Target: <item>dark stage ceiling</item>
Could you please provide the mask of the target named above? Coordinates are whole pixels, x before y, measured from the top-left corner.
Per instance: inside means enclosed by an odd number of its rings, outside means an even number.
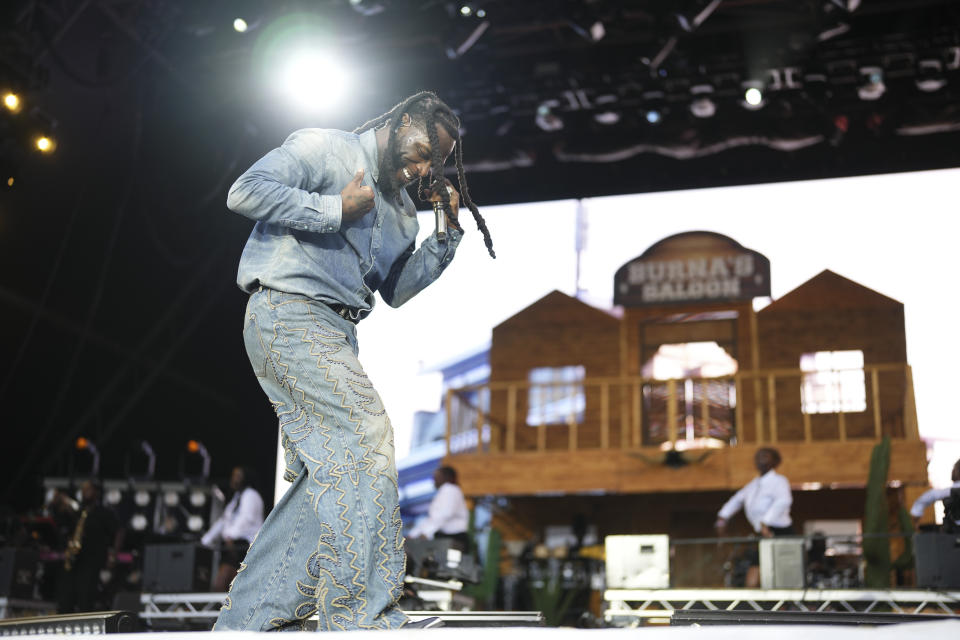
[[[442,2],[433,0],[36,0],[5,2],[0,12],[0,83],[22,97],[23,109],[0,116],[0,279],[0,413],[5,441],[0,467],[6,503],[27,504],[40,476],[66,473],[72,440],[82,434],[100,443],[106,475],[120,476],[125,453],[145,438],[159,451],[161,475],[174,476],[183,444],[192,437],[208,443],[219,476],[234,462],[252,463],[268,473],[273,466],[274,418],[248,370],[239,335],[244,298],[233,285],[236,263],[250,224],[224,208],[226,188],[254,160],[300,126],[353,128],[418,89],[433,89],[460,111],[470,190],[480,205],[960,166],[960,3],[953,0],[731,0]],[[318,116],[291,112],[268,83],[279,74],[286,44],[299,39],[334,52],[351,86],[336,108]],[[31,138],[46,131],[58,142],[56,152],[45,156],[31,149]],[[334,104],[333,74],[322,74],[318,102]],[[760,105],[745,104],[745,90],[759,88]],[[249,24],[242,34],[231,26],[238,16]]]

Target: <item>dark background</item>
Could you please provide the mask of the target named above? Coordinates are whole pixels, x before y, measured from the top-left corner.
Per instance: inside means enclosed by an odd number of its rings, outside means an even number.
[[[176,479],[188,439],[198,439],[211,451],[214,477],[223,478],[234,464],[252,464],[267,481],[273,474],[276,421],[245,360],[240,333],[245,296],[234,285],[237,260],[252,223],[224,208],[227,187],[248,165],[299,126],[354,128],[419,89],[435,89],[462,117],[467,174],[474,199],[482,205],[940,168],[960,165],[960,3],[948,0],[724,0],[696,29],[683,28],[709,1],[548,1],[452,3],[439,1],[37,0],[5,2],[0,10],[0,85],[22,95],[21,113],[0,115],[0,352],[1,502],[23,508],[39,504],[41,477],[68,474],[74,461],[73,440],[84,435],[99,446],[104,477],[123,477],[125,460],[145,438],[158,453],[158,478]],[[341,55],[354,85],[337,110],[321,115],[295,114],[266,86],[278,63],[271,51],[285,38],[304,33]],[[877,100],[864,100],[858,93],[869,79],[863,67],[879,67],[885,91]],[[708,118],[694,117],[689,108],[701,86],[709,86],[716,114]],[[766,102],[758,111],[742,107],[744,82],[762,83]],[[43,155],[30,148],[32,137],[46,131],[59,143],[55,154]],[[545,131],[535,120],[547,114],[564,122],[559,130]],[[234,17],[244,17],[251,27],[245,34],[232,30]],[[483,30],[471,48],[462,45],[477,29]],[[603,38],[589,35],[600,22]]]

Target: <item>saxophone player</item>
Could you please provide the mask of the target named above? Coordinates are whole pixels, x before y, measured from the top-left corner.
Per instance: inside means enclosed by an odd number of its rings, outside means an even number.
[[[81,501],[67,544],[57,586],[58,613],[70,613],[96,610],[101,570],[106,566],[118,529],[114,514],[101,504],[101,487],[93,480],[85,480],[81,486]]]

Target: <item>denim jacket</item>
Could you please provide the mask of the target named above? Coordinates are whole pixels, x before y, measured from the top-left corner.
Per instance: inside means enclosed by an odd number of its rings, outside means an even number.
[[[365,316],[374,307],[374,290],[389,306],[400,306],[438,278],[452,260],[463,233],[449,228],[445,244],[431,234],[415,251],[415,241],[419,228],[415,207],[405,188],[397,195],[385,196],[378,185],[378,152],[373,129],[357,134],[337,130],[303,129],[292,133],[280,147],[269,152],[237,179],[228,192],[227,206],[234,211],[257,221],[241,255],[237,283],[248,294],[261,286],[345,306],[355,311],[355,321]],[[342,222],[340,193],[360,167],[365,170],[363,184],[373,188],[375,205],[366,215],[352,222]]]

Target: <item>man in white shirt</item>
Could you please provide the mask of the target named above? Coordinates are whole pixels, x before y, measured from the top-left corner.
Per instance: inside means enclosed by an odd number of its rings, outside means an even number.
[[[721,508],[718,514],[715,526],[719,535],[724,535],[730,518],[743,508],[746,517],[755,531],[763,537],[769,537],[794,534],[790,512],[792,497],[789,481],[774,470],[782,462],[779,452],[773,448],[761,448],[755,453],[754,462],[759,475],[732,496]],[[746,587],[751,588],[759,586],[759,554],[754,550],[747,555],[750,563],[746,576]]]
[[[957,498],[951,498],[951,491],[960,491],[960,460],[958,460],[952,470],[951,477],[952,483],[951,487],[928,490],[914,501],[910,511],[915,523],[919,520],[926,508],[938,500],[943,500],[945,508],[948,507],[949,500],[957,500]],[[945,531],[953,531],[960,530],[960,505],[953,505],[952,509],[945,509],[951,513],[945,513],[943,527]]]
[[[433,539],[442,538],[450,538],[461,551],[467,551],[469,544],[467,533],[469,514],[463,493],[457,482],[456,470],[448,466],[442,466],[435,471],[433,477],[437,491],[430,505],[427,517],[416,524],[411,531],[408,537]]]
[[[260,495],[250,484],[248,471],[241,467],[235,467],[232,472],[230,486],[233,491],[233,496],[224,509],[223,513],[202,538],[201,543],[206,546],[220,545],[221,553],[221,563],[214,581],[214,589],[218,591],[226,591],[249,547],[264,521],[264,503]]]

